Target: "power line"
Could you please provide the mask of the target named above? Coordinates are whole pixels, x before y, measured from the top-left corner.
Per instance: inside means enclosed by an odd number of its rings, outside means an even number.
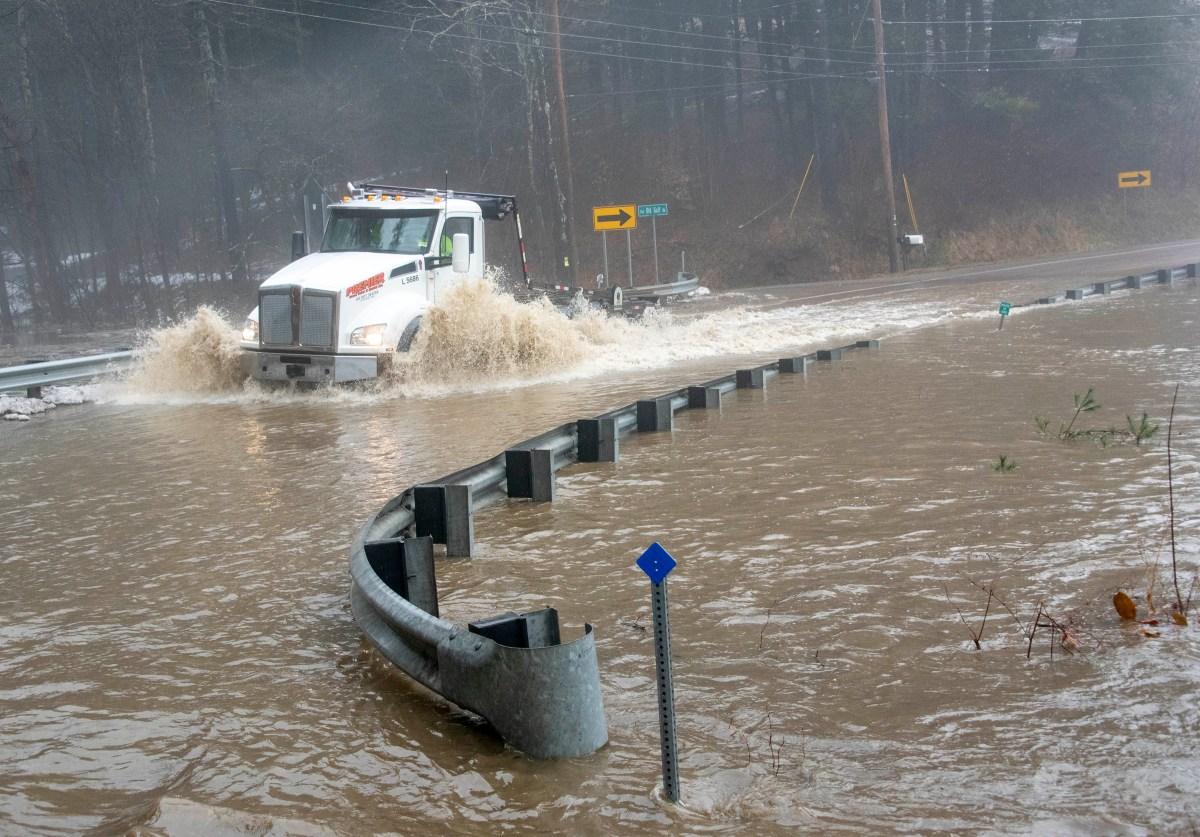
[[[857,60],[819,56],[757,52],[752,50],[681,45],[565,32],[561,37],[574,38],[644,48],[685,49],[744,59],[801,61],[824,64],[841,64],[873,69],[876,63],[872,60]],[[984,59],[952,60],[948,61],[926,60],[915,62],[901,62],[898,66],[939,66],[986,65],[994,67],[1000,64],[1015,63],[1031,63],[1061,59],[1045,58],[1024,59],[991,57]],[[412,15],[415,23],[418,18],[415,12],[381,9],[333,0],[304,0],[308,2],[339,8],[395,15]],[[487,21],[488,27],[517,33],[550,34],[544,30],[534,30]],[[709,65],[645,56],[622,55],[608,57],[621,57],[639,60],[672,63],[686,63],[690,66],[713,68]],[[767,72],[785,75],[794,75],[782,70],[762,66],[741,68],[749,72]],[[485,39],[481,36],[463,35],[442,32],[439,36],[465,38],[495,43],[515,43]],[[1090,61],[1111,60],[1105,56],[1088,56],[1072,59],[1076,61]],[[576,52],[592,55],[596,54],[563,47],[562,52]],[[823,73],[821,77],[848,77],[843,74]],[[898,52],[891,55],[921,55],[926,53],[911,52],[905,53]],[[258,10],[284,12],[288,11],[254,6]],[[1122,56],[1130,58],[1156,58],[1160,56]],[[798,78],[811,78],[816,76],[793,74]],[[469,4],[471,0],[448,0]],[[956,51],[952,55],[963,52],[974,54],[968,51]]]
[[[1200,45],[1200,40],[1173,40],[1154,42],[1128,42],[1105,44],[1088,44],[1082,47],[1077,44],[1063,45],[1063,48],[1084,49],[1088,50],[1139,47],[1172,46],[1181,46]],[[1025,52],[1053,52],[1056,47],[1004,47],[1002,51],[1006,53]],[[931,54],[929,50],[899,50],[885,53],[885,56],[906,56]],[[970,54],[979,52],[979,50],[962,49],[958,50],[947,50],[943,49],[937,53],[943,55]],[[867,54],[860,50],[854,51]]]
[[[592,18],[584,18],[565,15],[559,15],[560,20],[641,31],[662,33],[680,37],[713,39],[725,41],[729,39],[729,34],[716,34],[658,27]],[[687,12],[681,13],[662,10],[658,13],[675,15],[688,19],[713,17],[727,22],[732,19],[732,15],[713,15]],[[475,0],[441,0],[441,2],[450,3],[468,7],[475,4]],[[551,13],[531,8],[521,11],[542,17],[548,17]],[[819,23],[818,19],[792,20],[792,22]],[[780,3],[763,10],[765,11],[783,7],[787,3]],[[830,17],[835,22],[852,19],[842,17]],[[746,19],[748,15],[743,14],[741,18]]]
[[[378,29],[414,33],[413,28],[374,21],[338,17],[252,4],[233,0],[200,0],[205,3],[244,9],[251,11],[365,26]],[[616,55],[612,53],[563,47],[561,53],[663,64],[731,71],[734,67],[724,64],[706,64],[690,61],[632,55]],[[777,75],[781,78],[799,80],[828,77],[824,73],[803,73],[764,67],[743,67],[743,71]],[[435,34],[439,38],[450,38],[508,46],[520,46],[519,42],[446,32]],[[549,50],[553,48],[543,44],[535,44],[536,49]],[[548,34],[540,30],[534,30],[535,34]]]
[[[1156,67],[1191,66],[1200,65],[1200,59],[1171,62],[1153,62],[1136,64],[1080,65],[1064,62],[1060,65],[1051,65],[1039,67],[986,67],[955,69],[946,69],[934,71],[906,70],[893,71],[897,75],[925,74],[933,76],[942,73],[958,73],[965,72],[986,74],[992,72],[1000,73],[1007,72],[1052,71],[1093,71],[1115,69],[1138,69]],[[894,74],[889,68],[888,73]]]
[[[712,47],[656,42],[581,33],[564,32],[562,37],[650,48],[680,49],[734,56],[779,59],[796,58],[787,54],[758,52],[751,49],[734,49],[730,47]],[[398,10],[381,9],[330,0],[305,0],[305,2],[356,10],[395,15],[411,15],[415,13]],[[488,21],[485,25],[493,28],[520,33],[533,32],[537,34],[550,34],[545,30],[530,30],[523,27],[502,24]],[[799,60],[812,61],[822,61],[827,60],[839,63],[861,64],[868,65],[872,62],[862,62],[845,59],[823,59],[811,57],[800,57]],[[470,5],[471,0],[446,0],[446,2],[461,2],[465,5]],[[725,42],[729,41],[728,36],[705,36],[721,38]],[[630,27],[624,24],[613,24],[627,28],[643,28],[641,27]],[[700,33],[678,32],[683,35]],[[561,16],[561,20],[570,19]],[[547,13],[535,12],[543,15]]]
[[[1098,57],[1094,59],[1072,59],[1070,64],[1058,66],[1051,62],[1057,59],[1035,60],[1044,65],[1036,67],[1005,67],[1004,63],[1017,63],[1021,60],[979,62],[979,67],[961,67],[965,62],[913,62],[914,70],[903,69],[887,70],[894,74],[929,73],[931,68],[943,64],[955,67],[938,72],[1008,72],[1036,70],[1069,70],[1108,69],[1190,65],[1197,62],[1177,62],[1105,65],[1078,63],[1082,61],[1118,60],[1118,57]],[[201,0],[206,3],[244,9],[251,11],[349,24],[412,34],[413,28],[374,21],[338,17],[252,4],[233,0]],[[742,67],[743,71],[771,75],[765,82],[794,81],[814,79],[837,79],[860,80],[874,78],[874,71],[855,74],[843,73],[804,73],[761,67]],[[732,71],[737,68],[724,64],[705,64],[696,62],[636,55],[616,55],[612,53],[571,48],[561,48],[562,53],[671,65]],[[518,46],[519,42],[445,32],[436,36],[509,46]],[[554,48],[537,43],[536,48],[546,51]],[[731,84],[712,85],[713,89],[731,86]]]
[[[1053,19],[969,20],[883,20],[883,25],[895,25],[930,24],[940,25],[949,24],[966,25],[1027,24],[1036,23],[1040,24],[1051,23],[1115,22],[1164,19],[1180,19],[1200,17],[1200,12],[1154,15],[1059,18]]]

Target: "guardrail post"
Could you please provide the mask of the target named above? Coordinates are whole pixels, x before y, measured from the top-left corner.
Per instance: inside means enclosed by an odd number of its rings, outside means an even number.
[[[1190,263],[1185,266],[1186,278],[1197,278],[1198,272],[1198,263]]]
[[[617,462],[619,457],[619,437],[615,419],[607,418],[582,419],[577,422],[577,457],[580,462]]]
[[[439,616],[438,599],[433,557],[433,540],[427,536],[407,539],[397,538],[365,543],[364,549],[371,568],[386,586],[417,607],[435,617]]]
[[[1162,284],[1168,285],[1172,284],[1173,276],[1173,271],[1169,269],[1162,269],[1157,272],[1157,281]]]
[[[736,370],[736,389],[760,389],[764,388],[765,379],[764,370],[760,368]]]
[[[555,482],[553,468],[553,451],[517,449],[505,452],[507,492],[511,498],[528,498],[536,502],[551,502],[554,498]]]
[[[41,399],[43,395],[42,385],[27,386],[26,393],[26,397],[32,399]]]
[[[1069,300],[1082,300],[1085,295],[1084,289],[1080,288],[1076,289],[1070,289],[1066,291],[1066,298]]]
[[[1110,292],[1109,284],[1106,282],[1099,282],[1094,284],[1093,289],[1094,293],[1102,295],[1108,295]]]
[[[878,349],[880,345],[880,341],[877,339],[869,339],[865,340],[860,340],[856,342],[856,348]]]
[[[636,407],[637,427],[638,432],[648,432],[669,431],[673,430],[673,413],[670,397],[664,397],[651,400],[639,400]]]
[[[446,553],[447,557],[469,557],[473,554],[474,544],[474,534],[471,485],[447,485],[444,489],[444,522]]]
[[[688,409],[719,409],[721,405],[721,392],[720,387],[688,386]]]
[[[807,358],[803,356],[795,357],[782,358],[778,361],[780,373],[787,374],[796,374],[805,375],[807,371]]]
[[[1037,299],[1037,304],[1041,305],[1045,305],[1052,304],[1058,302],[1058,298],[1056,294],[1055,296],[1045,297]]]
[[[837,349],[818,350],[817,355],[817,361],[834,361],[841,360],[842,356],[842,349],[836,348]]]
[[[446,544],[446,493],[444,485],[417,485],[413,490],[415,532],[418,537],[429,536],[434,543]]]
[[[1142,276],[1131,275],[1125,278],[1125,287],[1129,289],[1141,289],[1143,286]]]
[[[486,637],[503,646],[517,648],[538,648],[554,646],[560,644],[560,634],[558,612],[553,608],[545,608],[541,610],[522,614],[509,612],[489,619],[468,623],[468,632]]]

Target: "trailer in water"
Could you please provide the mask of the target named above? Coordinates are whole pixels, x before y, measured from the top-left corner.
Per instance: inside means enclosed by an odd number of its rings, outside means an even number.
[[[699,287],[696,277],[683,273],[675,283],[641,288],[587,289],[565,285],[535,283],[530,277],[520,217],[515,195],[350,183],[350,195],[331,207],[320,251],[307,253],[302,241],[293,261],[261,284],[257,306],[244,321],[242,332],[243,368],[251,379],[316,383],[368,380],[385,373],[397,353],[409,351],[425,313],[458,284],[484,278],[486,243],[485,221],[514,220],[521,273],[516,289],[518,298],[546,296],[565,308],[577,299],[608,310],[636,313],[647,306],[688,295]]]

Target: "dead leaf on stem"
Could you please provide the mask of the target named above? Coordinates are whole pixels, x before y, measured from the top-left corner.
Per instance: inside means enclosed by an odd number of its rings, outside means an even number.
[[[1185,627],[1188,625],[1188,621],[1185,615],[1177,611],[1172,613],[1172,620],[1177,625]]]
[[[1121,619],[1126,620],[1135,620],[1137,615],[1137,609],[1135,604],[1131,598],[1123,591],[1118,591],[1113,598],[1113,604]]]

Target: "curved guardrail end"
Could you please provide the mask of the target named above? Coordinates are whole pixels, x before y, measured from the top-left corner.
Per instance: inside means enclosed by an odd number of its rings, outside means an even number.
[[[531,648],[507,647],[474,632],[459,631],[439,643],[437,650],[442,692],[450,700],[481,715],[514,747],[535,758],[559,758],[589,755],[604,745],[608,739],[593,629],[588,623],[582,636],[571,642]]]

